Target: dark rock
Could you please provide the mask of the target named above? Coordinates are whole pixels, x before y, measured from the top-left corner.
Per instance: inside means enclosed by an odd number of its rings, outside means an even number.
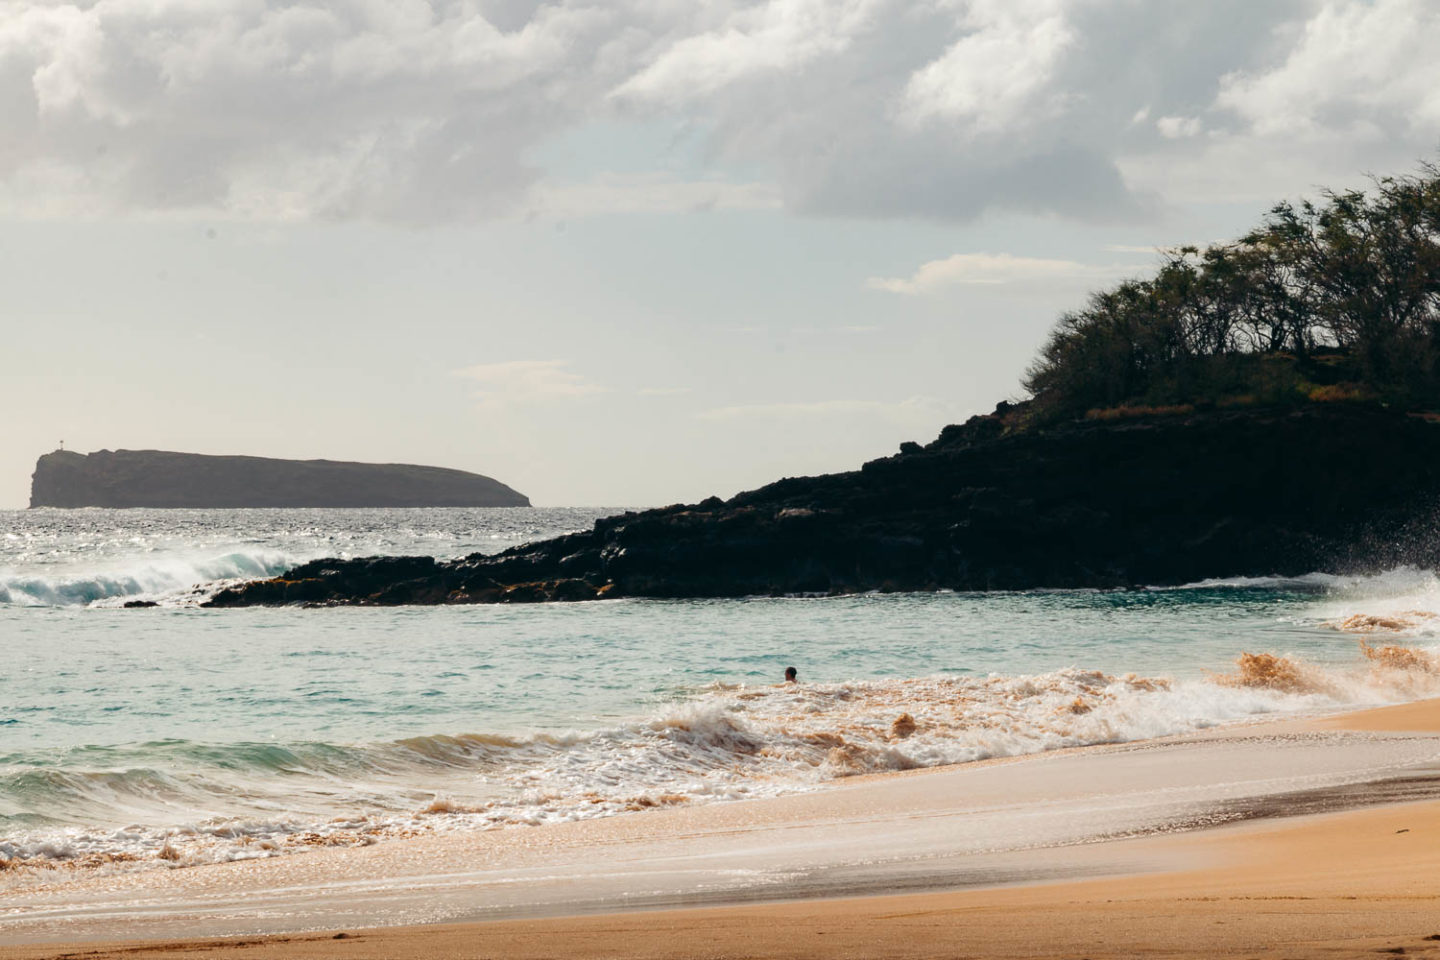
[[[1318,404],[1296,409],[1233,409],[1105,422],[1081,421],[1037,431],[1014,430],[1017,407],[948,427],[928,446],[870,462],[857,472],[785,480],[733,497],[602,518],[588,531],[441,564],[423,557],[315,561],[285,575],[221,592],[210,603],[219,606],[278,603],[514,603],[618,597],[704,597],[869,591],[1029,589],[1179,584],[1214,577],[1376,569],[1403,563],[1440,565],[1440,541],[1430,531],[1440,499],[1440,424],[1372,407]]]
[[[585,580],[577,579],[556,580],[548,592],[550,599],[558,601],[578,601],[595,599],[597,595],[597,589]]]
[[[543,602],[549,599],[543,583],[536,582],[511,585],[502,591],[499,602],[512,603],[534,603]]]
[[[444,507],[529,506],[528,498],[490,477],[445,468],[397,464],[369,464],[320,460],[298,461],[239,456],[211,456],[160,451],[100,451],[86,455],[61,450],[39,457],[32,480],[31,507],[113,507],[196,508],[259,507]]]
[[[443,602],[457,585],[450,584],[451,577],[435,577],[439,566],[434,558],[422,556],[316,560],[300,565],[280,577],[253,582],[219,592],[206,603],[210,606],[251,605],[241,601],[242,594],[264,598],[260,602],[267,605],[337,602],[389,605]]]
[[[153,608],[159,606],[158,602],[150,600],[132,600],[124,603],[123,606],[126,609],[134,609]]]

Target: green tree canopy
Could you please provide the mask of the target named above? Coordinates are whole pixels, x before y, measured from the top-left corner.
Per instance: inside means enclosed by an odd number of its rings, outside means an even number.
[[[1426,407],[1440,404],[1440,167],[1426,163],[1414,175],[1373,179],[1371,191],[1322,192],[1320,202],[1280,203],[1269,211],[1260,226],[1233,243],[1171,250],[1152,278],[1128,280],[1091,296],[1084,308],[1061,316],[1023,381],[1041,417],[1061,418],[1120,405],[1162,405],[1234,401],[1281,402],[1342,396]]]

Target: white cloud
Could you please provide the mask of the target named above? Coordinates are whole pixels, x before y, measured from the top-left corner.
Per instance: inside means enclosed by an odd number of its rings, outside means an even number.
[[[590,7],[543,6],[519,29],[502,33],[471,5],[433,11],[428,5],[348,1],[302,7],[274,0],[218,0],[208,3],[102,0],[88,4],[19,2],[0,6],[0,120],[7,132],[0,163],[9,206],[28,210],[35,185],[65,183],[77,209],[200,210],[261,219],[366,218],[423,222],[493,216],[510,212],[538,174],[523,158],[528,147],[584,108],[564,98],[563,87],[584,80],[571,59],[578,43],[603,33],[605,16]]]
[[[548,208],[563,216],[774,207],[805,215],[963,220],[993,209],[1106,221],[1143,219],[1165,202],[1249,200],[1330,180],[1335,171],[1389,170],[1434,153],[1440,132],[1440,9],[1425,0],[1221,0],[1180,6],[1117,0],[697,0],[374,2],[370,0],[9,0],[0,9],[0,208],[11,216],[181,215],[275,220],[360,219],[423,224],[520,216]],[[600,121],[616,128],[665,124],[688,131],[686,162],[657,153],[617,172],[584,155],[567,158],[564,178],[552,177],[541,159],[567,132]]]
[[[874,0],[772,0],[733,11],[712,29],[682,37],[665,46],[648,64],[615,88],[611,96],[672,104],[711,94],[722,88],[758,75],[790,73],[821,57],[843,54],[855,33],[866,28],[880,4]]]
[[[1440,9],[1426,0],[1376,0],[1372,3],[1326,2],[1304,26],[1298,41],[1280,63],[1268,69],[1240,69],[1223,78],[1215,106],[1237,113],[1256,135],[1330,135],[1350,129],[1378,133],[1388,120],[1433,132],[1440,121],[1440,60],[1434,53],[1440,46]]]
[[[500,404],[519,404],[571,400],[607,392],[607,388],[593,383],[568,368],[570,364],[568,360],[526,360],[480,364],[457,370],[456,374],[476,382],[476,397],[484,402]]]
[[[1201,120],[1195,117],[1166,116],[1159,118],[1156,122],[1156,126],[1162,136],[1168,139],[1181,139],[1195,136],[1201,132],[1202,128]]]
[[[1314,0],[1300,5],[1301,16],[1285,18],[1271,28],[1268,55],[1240,63],[1217,77],[1214,93],[1199,116],[1175,114],[1176,127],[1160,132],[1183,140],[1202,124],[1208,135],[1193,144],[1135,150],[1115,160],[1129,184],[1140,190],[1161,190],[1175,202],[1266,202],[1323,184],[1338,187],[1359,184],[1362,171],[1407,171],[1419,159],[1433,156],[1440,139],[1440,61],[1432,52],[1440,47],[1440,9],[1425,0]]]
[[[532,193],[530,209],[539,214],[558,217],[583,217],[612,214],[639,213],[657,214],[697,212],[715,210],[755,210],[778,209],[783,203],[774,184],[759,182],[743,183],[678,179],[672,173],[624,175],[606,174],[586,182],[559,182],[540,184]]]
[[[1019,257],[1008,254],[973,253],[953,255],[947,258],[924,263],[909,277],[884,278],[878,277],[870,278],[866,284],[868,288],[906,295],[926,294],[955,285],[990,285],[1032,281],[1078,278],[1097,278],[1114,276],[1118,268],[1112,266],[1094,266],[1068,260]]]
[[[937,59],[916,71],[905,86],[903,115],[913,124],[929,120],[962,121],[977,133],[1013,133],[1017,125],[1037,124],[1050,118],[1062,105],[1065,94],[1050,85],[1061,57],[1075,43],[1076,35],[1066,20],[1061,0],[978,0],[962,7],[962,35]]]

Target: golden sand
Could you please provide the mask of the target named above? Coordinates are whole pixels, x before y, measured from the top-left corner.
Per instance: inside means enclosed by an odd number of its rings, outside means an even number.
[[[1217,957],[1320,958],[1401,955],[1440,956],[1440,922],[1440,804],[1427,803],[1331,815],[1306,822],[1192,836],[1182,842],[1205,845],[1221,864],[1206,869],[1166,875],[1016,888],[535,920],[345,931],[240,939],[0,948],[4,960],[51,958],[179,958],[224,956],[242,960],[309,957],[354,960],[442,958],[661,958],[996,957]]]

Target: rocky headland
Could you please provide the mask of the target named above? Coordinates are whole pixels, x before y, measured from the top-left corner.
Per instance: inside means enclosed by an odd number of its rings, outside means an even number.
[[[530,506],[528,497],[489,477],[447,468],[401,464],[374,464],[321,460],[298,461],[244,456],[215,456],[162,451],[103,450],[86,455],[64,450],[40,456],[32,480],[31,507],[190,508],[336,507],[461,507]]]
[[[508,550],[444,562],[421,556],[313,561],[275,578],[223,590],[208,602],[214,606],[303,603],[373,605],[559,601],[615,597],[717,597],[949,589],[1105,588],[1186,583],[1207,578],[1352,570],[1440,562],[1440,544],[1427,535],[1440,495],[1440,424],[1427,417],[1358,404],[1312,404],[1300,407],[1219,409],[1083,420],[1016,430],[1016,409],[1003,403],[997,412],[948,427],[931,444],[904,444],[899,452],[846,473],[785,480],[737,496],[603,518],[593,529]]]
[[[223,591],[211,600],[217,606],[282,603],[474,603],[630,597],[727,597],[776,594],[836,594],[875,590],[1098,588],[1178,584],[1212,578],[1374,570],[1402,563],[1440,567],[1440,538],[1433,535],[1440,485],[1440,384],[1440,165],[1426,163],[1415,174],[1375,178],[1367,191],[1324,191],[1317,202],[1280,202],[1249,232],[1233,242],[1162,250],[1155,271],[1091,293],[1081,308],[1062,313],[1021,382],[1030,399],[944,429],[930,444],[903,443],[899,452],[847,473],[784,480],[733,497],[604,518],[585,531],[483,557],[316,560],[275,579]]]

